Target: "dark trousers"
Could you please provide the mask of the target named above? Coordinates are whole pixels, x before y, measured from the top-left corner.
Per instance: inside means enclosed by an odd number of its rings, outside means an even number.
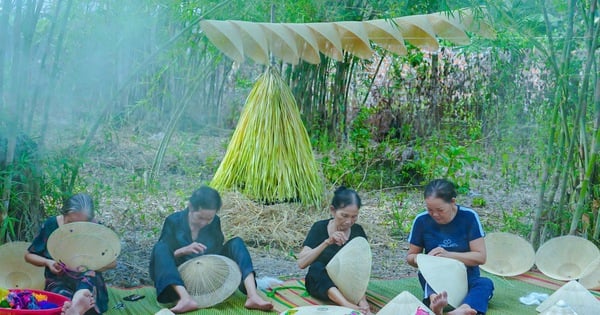
[[[169,303],[177,301],[179,298],[178,294],[174,291],[173,286],[185,286],[178,269],[175,257],[168,247],[166,243],[158,241],[155,245],[153,249],[150,270],[150,275],[154,283],[157,293],[157,300],[161,303]],[[243,281],[250,273],[254,273],[251,257],[243,240],[236,236],[225,243],[223,249],[219,254],[229,258],[236,262],[240,269],[242,276],[242,280],[239,286],[240,291],[246,294],[246,290]]]
[[[335,287],[335,285],[332,280],[329,276],[326,270],[326,265],[320,262],[314,262],[311,264],[305,277],[305,284],[307,292],[313,297],[325,301],[330,301],[327,293],[330,288]]]

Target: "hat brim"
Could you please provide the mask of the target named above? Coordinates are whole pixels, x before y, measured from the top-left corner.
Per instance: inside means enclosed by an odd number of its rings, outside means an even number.
[[[594,243],[584,238],[571,235],[564,236],[553,238],[544,243],[536,252],[535,263],[538,269],[547,276],[557,280],[567,281],[578,279],[588,274],[596,268],[600,262],[600,251]],[[577,260],[572,258],[577,256]]]
[[[479,266],[483,270],[496,275],[508,277],[520,275],[530,270],[535,262],[535,252],[532,245],[520,236],[511,233],[501,232],[496,232],[492,233],[488,233],[485,238],[486,251],[487,253],[486,264]]]
[[[367,289],[370,278],[372,261],[371,249],[367,240],[362,237],[355,237],[343,246],[330,261],[326,267],[327,273],[337,287],[347,300],[355,304],[359,302],[365,294]]]
[[[121,247],[120,241],[118,235],[109,228],[100,224],[89,222],[73,222],[61,226],[53,232],[48,239],[47,244],[48,251],[54,260],[64,263],[69,270],[77,271],[88,270],[98,270],[106,266],[115,261],[120,253]]]
[[[24,257],[31,243],[19,241],[12,242],[6,243],[0,246],[0,288],[5,288],[36,289],[40,290],[44,289],[45,284],[44,269],[43,267],[38,267],[26,262]]]
[[[429,255],[423,254],[418,254],[416,259],[419,270],[431,288],[438,293],[446,291],[448,295],[448,303],[455,308],[461,305],[468,291],[467,274],[465,265],[460,261],[453,259]]]
[[[232,260],[224,256],[216,255],[204,255],[189,260],[178,267],[179,272],[190,295],[197,303],[200,308],[207,308],[218,304],[222,302],[232,295],[237,289],[241,282],[241,273],[237,264]]]

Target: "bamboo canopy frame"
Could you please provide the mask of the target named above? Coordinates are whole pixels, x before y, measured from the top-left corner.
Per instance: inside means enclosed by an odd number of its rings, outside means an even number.
[[[467,32],[475,33],[487,38],[495,38],[495,33],[491,27],[481,19],[475,19],[473,11],[469,9],[462,9],[456,11],[407,16],[389,19],[381,19],[366,21],[352,21],[309,23],[259,23],[231,20],[224,21],[216,20],[203,20],[199,24],[209,40],[226,55],[237,62],[243,62],[246,56],[260,64],[269,64],[269,53],[287,63],[297,64],[302,60],[312,64],[318,64],[320,60],[319,52],[335,60],[342,61],[344,51],[363,59],[369,59],[373,54],[370,41],[398,55],[407,55],[406,41],[422,50],[435,51],[439,49],[438,37],[458,45],[466,45],[471,42]]]
[[[207,38],[228,57],[240,63],[247,57],[260,64],[270,64],[270,55],[294,66],[302,60],[311,64],[321,63],[321,54],[341,62],[347,53],[359,58],[368,59],[373,55],[372,42],[397,54],[407,54],[406,41],[423,50],[435,51],[439,49],[438,36],[456,44],[463,45],[471,43],[466,31],[475,32],[491,38],[495,34],[488,25],[482,22],[475,23],[471,11],[466,9],[453,12],[437,13],[368,21],[352,21],[313,23],[269,23],[228,20],[201,20],[200,25]],[[247,99],[245,106],[228,147],[226,154],[210,184],[218,190],[237,189],[251,198],[265,203],[299,201],[320,207],[322,183],[319,177],[309,138],[303,123],[291,90],[273,67],[268,67],[265,73],[259,78]]]

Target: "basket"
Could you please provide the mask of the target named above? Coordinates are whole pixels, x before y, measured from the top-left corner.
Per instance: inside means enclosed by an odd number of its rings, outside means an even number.
[[[67,301],[70,301],[70,299],[64,296],[51,292],[41,290],[29,289],[10,289],[11,293],[12,292],[30,291],[34,293],[46,295],[48,297],[48,301],[57,305],[59,305],[55,308],[49,309],[33,310],[23,309],[15,310],[17,309],[0,308],[0,314],[5,315],[60,315],[63,304]]]

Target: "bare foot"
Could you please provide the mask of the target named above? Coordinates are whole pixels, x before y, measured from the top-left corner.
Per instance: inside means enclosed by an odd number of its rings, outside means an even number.
[[[94,307],[95,303],[94,297],[90,291],[86,289],[82,289],[77,291],[74,295],[71,302],[65,302],[61,310],[61,315],[82,315],[90,309]]]
[[[365,299],[362,299],[357,305],[356,307],[352,307],[360,311],[362,314],[367,315],[373,315],[373,314],[370,309],[370,305],[368,303]]]
[[[442,315],[444,307],[448,305],[447,296],[447,292],[445,291],[440,292],[442,293],[436,294],[432,294],[430,297],[430,308],[434,313],[436,315]]]
[[[476,315],[477,313],[477,311],[466,304],[462,304],[462,305],[452,311],[447,313],[449,315]]]
[[[179,299],[176,305],[170,309],[172,312],[177,314],[182,313],[193,311],[199,309],[199,307],[197,303],[194,299],[189,296]]]
[[[254,295],[256,296],[248,296],[246,301],[244,307],[248,309],[255,309],[259,310],[268,311],[273,309],[273,304],[270,302],[266,301],[259,297],[260,296]]]

